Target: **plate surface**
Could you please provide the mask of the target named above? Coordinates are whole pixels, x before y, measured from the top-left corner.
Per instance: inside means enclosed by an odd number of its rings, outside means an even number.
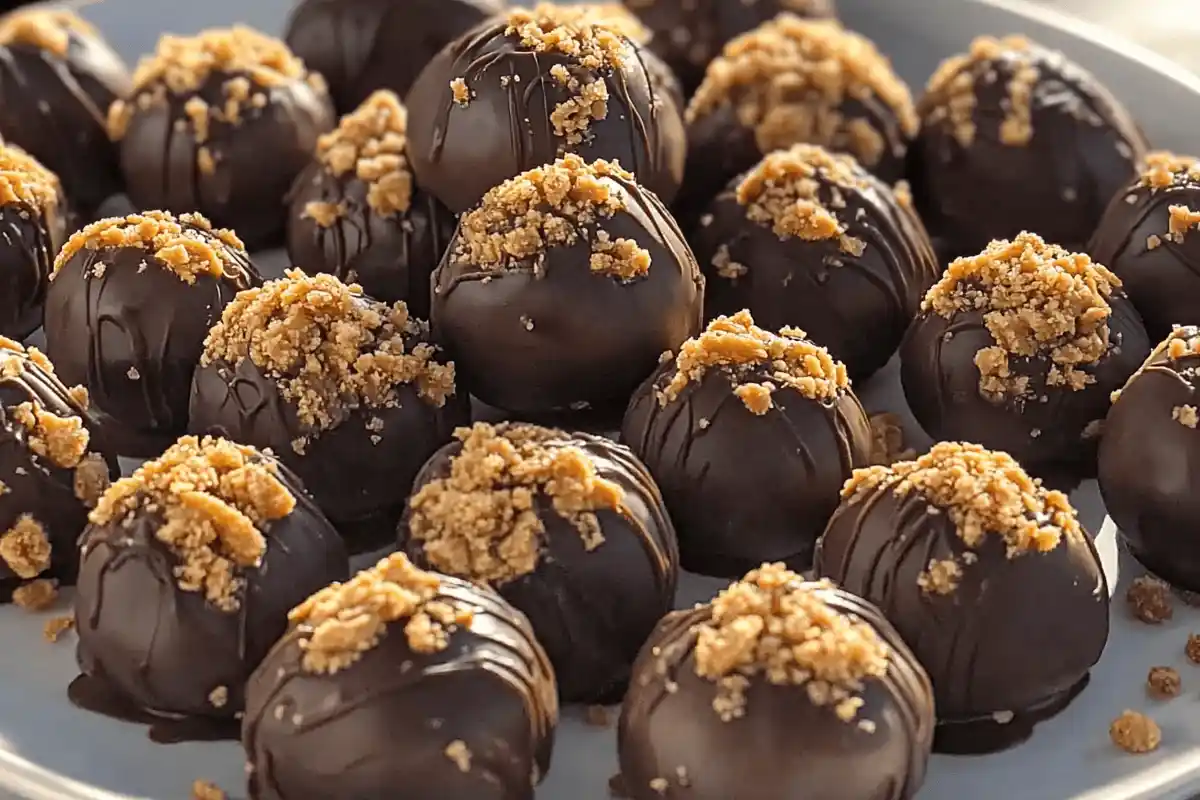
[[[1190,623],[1200,630],[1200,610],[1181,607],[1172,622],[1153,628],[1131,622],[1120,599],[1129,579],[1142,571],[1118,550],[1094,482],[1071,495],[1088,529],[1096,532],[1110,582],[1117,591],[1110,642],[1086,692],[1064,713],[1039,727],[1030,743],[999,755],[971,758],[935,756],[921,800],[1010,800],[1131,800],[1190,797],[1200,790],[1200,727],[1189,686],[1200,667],[1189,668],[1182,651]],[[0,796],[33,800],[173,800],[187,797],[193,779],[218,782],[233,798],[245,796],[241,749],[236,743],[152,745],[142,728],[76,710],[66,700],[65,687],[75,674],[72,636],[50,645],[40,636],[45,617],[0,607],[0,637],[9,644],[0,653]],[[1023,4],[999,0],[838,0],[847,24],[877,40],[916,93],[939,60],[964,48],[974,35],[1021,32],[1064,51],[1096,73],[1131,107],[1155,146],[1192,150],[1191,133],[1200,128],[1200,81],[1149,52],[1133,50],[1077,23]],[[161,32],[192,33],[204,27],[240,22],[279,34],[291,0],[105,0],[82,10],[130,61],[151,50]],[[616,770],[612,730],[587,726],[580,708],[565,710],[550,773],[538,792],[539,800],[606,800],[608,779]],[[1147,709],[1144,678],[1152,665],[1175,665],[1184,677],[1185,696],[1150,710],[1163,727],[1164,744],[1155,754],[1138,757],[1123,755],[1108,742],[1108,722],[1125,708]],[[894,364],[858,390],[869,410],[902,412],[912,435],[917,428],[903,405]],[[684,606],[709,597],[721,582],[689,576],[682,584],[678,601]],[[281,270],[280,255],[270,253],[268,273]],[[923,445],[917,432],[910,444]]]

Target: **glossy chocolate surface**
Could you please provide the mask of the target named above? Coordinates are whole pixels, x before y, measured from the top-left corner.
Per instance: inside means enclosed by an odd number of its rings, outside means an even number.
[[[60,197],[59,206],[37,209],[17,201],[0,207],[0,284],[5,288],[0,297],[0,334],[20,341],[42,326],[43,312],[55,256],[65,241],[67,229],[65,197]]]

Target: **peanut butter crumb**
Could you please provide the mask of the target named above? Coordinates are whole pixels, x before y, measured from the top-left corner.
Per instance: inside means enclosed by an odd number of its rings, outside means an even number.
[[[652,31],[644,25],[633,11],[620,2],[600,2],[583,4],[578,6],[558,6],[558,13],[577,13],[581,23],[602,27],[615,32],[638,44],[648,44],[653,37]]]
[[[407,157],[407,112],[393,91],[379,90],[370,95],[358,108],[343,117],[334,131],[323,135],[318,139],[317,156],[333,176],[340,177],[351,172],[367,186],[367,204],[379,216],[390,216],[408,211],[411,205],[413,181]]]
[[[1200,635],[1194,634],[1189,634],[1185,647],[1185,654],[1189,661],[1195,664],[1200,664]]]
[[[60,639],[63,634],[75,627],[75,621],[73,616],[64,615],[51,618],[45,624],[43,631],[44,638],[47,642],[54,643]]]
[[[27,447],[35,454],[47,459],[53,464],[64,469],[72,469],[78,466],[87,452],[89,433],[78,416],[61,417],[44,409],[40,404],[28,401],[8,409],[9,413],[25,430]]]
[[[1189,428],[1195,429],[1200,421],[1200,417],[1195,406],[1189,405],[1176,406],[1172,410],[1172,419]]]
[[[191,793],[191,800],[227,800],[227,796],[216,784],[203,780],[198,779],[193,783]]]
[[[741,399],[746,408],[752,413],[759,416],[765,415],[773,406],[772,394],[775,388],[773,384],[768,383],[747,383],[737,386],[733,391],[736,396]]]
[[[63,196],[61,184],[57,176],[25,151],[13,144],[1,144],[0,149],[0,206],[19,205],[36,214],[45,215],[52,213],[60,207]]]
[[[43,527],[29,514],[22,514],[12,526],[0,536],[0,558],[17,577],[32,580],[51,566],[51,544]]]
[[[586,140],[592,122],[603,120],[607,117],[609,96],[607,86],[604,80],[599,78],[588,82],[582,82],[570,75],[565,85],[572,94],[570,98],[557,104],[550,114],[549,119],[556,135],[564,139],[567,146],[579,145]]]
[[[450,87],[453,99],[456,104],[464,107],[468,106],[471,98],[471,93],[466,82],[462,77],[453,79],[450,83]]]
[[[1111,723],[1109,734],[1114,744],[1127,752],[1136,754],[1147,753],[1157,749],[1161,742],[1161,731],[1158,725],[1146,715],[1131,710],[1127,710]]]
[[[869,419],[873,436],[871,455],[871,465],[887,466],[899,461],[912,460],[916,458],[915,450],[905,447],[905,435],[901,419],[895,413],[886,412],[871,415]]]
[[[0,17],[0,46],[7,47],[23,45],[46,51],[58,57],[67,57],[72,33],[81,36],[97,36],[96,29],[72,11],[35,8],[9,12]]]
[[[1147,678],[1147,689],[1150,695],[1158,699],[1168,699],[1178,696],[1181,691],[1181,679],[1179,673],[1174,668],[1163,666],[1157,666],[1150,669]]]
[[[1173,606],[1169,586],[1164,582],[1149,575],[1143,575],[1133,580],[1126,593],[1126,602],[1135,619],[1148,624],[1159,624],[1173,617]]]
[[[1200,161],[1193,157],[1177,155],[1166,151],[1153,151],[1146,156],[1139,179],[1139,185],[1152,191],[1174,187],[1179,187],[1200,183]]]
[[[902,180],[897,182],[893,188],[893,193],[897,202],[902,208],[915,213],[915,207],[910,183],[906,180]]]
[[[741,277],[749,273],[748,267],[742,263],[733,261],[728,245],[723,243],[717,249],[711,262],[716,271],[717,275],[734,283]]]
[[[942,560],[931,560],[926,569],[918,576],[917,585],[925,593],[945,595],[951,594],[957,589],[962,576],[962,568],[954,559],[944,559]]]
[[[35,579],[14,589],[12,595],[12,600],[15,605],[23,610],[33,612],[45,610],[51,607],[58,597],[57,581],[47,579]]]
[[[461,740],[453,740],[445,749],[444,753],[456,766],[461,772],[465,773],[470,771],[472,754],[465,742]]]
[[[309,76],[302,61],[294,55],[282,41],[245,26],[237,25],[230,28],[204,30],[197,35],[185,37],[166,35],[159,40],[154,54],[141,60],[133,73],[133,91],[135,95],[161,84],[175,95],[186,95],[199,90],[212,74],[227,74],[247,79],[257,86],[269,89],[296,80],[303,81]]]
[[[1166,238],[1177,244],[1182,244],[1187,233],[1200,225],[1200,212],[1195,211],[1184,205],[1170,205],[1169,210],[1169,220]]]
[[[336,224],[345,214],[345,209],[342,204],[317,201],[311,201],[305,204],[302,214],[303,217],[311,219],[319,226],[323,228],[329,228]]]
[[[215,708],[222,708],[227,704],[229,694],[228,687],[222,685],[214,688],[208,697],[210,704]]]
[[[1010,36],[999,39],[983,35],[972,42],[967,53],[954,56],[942,62],[928,82],[926,95],[938,97],[939,103],[929,111],[927,123],[947,122],[953,137],[964,148],[973,145],[977,130],[974,112],[977,106],[976,85],[981,73],[993,69],[993,63],[1004,59],[1013,63],[1013,75],[1008,86],[1009,96],[1000,130],[1000,140],[1004,145],[1017,146],[1027,144],[1032,138],[1031,113],[1032,99],[1031,90],[1038,77],[1038,72],[1032,61],[1033,53],[1030,41],[1020,36]]]
[[[583,67],[593,70],[613,70],[622,64],[627,54],[626,45],[621,33],[608,26],[602,16],[577,9],[566,9],[550,3],[542,3],[531,9],[516,8],[508,13],[505,35],[519,40],[522,47],[536,53],[556,53],[570,57]]]

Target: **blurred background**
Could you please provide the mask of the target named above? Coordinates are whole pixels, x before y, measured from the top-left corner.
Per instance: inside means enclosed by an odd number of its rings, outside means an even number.
[[[1091,22],[1110,29],[1151,49],[1195,71],[1200,73],[1200,16],[1196,12],[1200,7],[1199,0],[1032,0],[1037,4],[1079,16]]]

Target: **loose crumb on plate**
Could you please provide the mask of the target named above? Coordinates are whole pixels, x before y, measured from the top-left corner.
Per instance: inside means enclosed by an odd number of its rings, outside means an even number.
[[[62,635],[68,631],[73,629],[75,625],[74,617],[70,615],[63,615],[54,617],[48,620],[45,625],[43,632],[44,639],[51,643],[57,642]]]
[[[1173,617],[1173,607],[1169,586],[1163,581],[1148,575],[1143,575],[1132,582],[1126,594],[1126,599],[1131,612],[1136,619],[1148,624],[1158,624]]]
[[[1200,664],[1200,635],[1196,634],[1189,634],[1185,648],[1185,653],[1190,662],[1196,664]]]
[[[1164,666],[1155,666],[1150,669],[1147,678],[1147,690],[1152,697],[1165,700],[1178,696],[1181,691],[1181,680],[1178,671],[1173,668]]]
[[[1109,731],[1110,737],[1117,746],[1129,753],[1147,753],[1156,749],[1161,742],[1161,730],[1154,720],[1138,712],[1127,710],[1112,722]]]
[[[217,785],[208,781],[198,779],[193,783],[191,796],[192,800],[226,800],[227,796]]]

